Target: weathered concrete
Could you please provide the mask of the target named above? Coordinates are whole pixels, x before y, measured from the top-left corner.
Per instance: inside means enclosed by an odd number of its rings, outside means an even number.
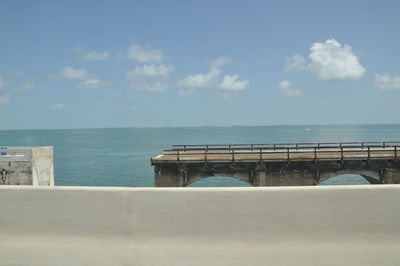
[[[400,207],[400,185],[378,185],[374,186],[297,187],[223,188],[116,188],[0,186],[0,265],[60,266],[73,265],[114,265],[173,265],[177,266],[230,265],[236,266],[251,265],[310,266],[317,265],[338,266],[395,266],[400,265]]]
[[[186,145],[182,148],[177,148],[170,150],[165,150],[161,155],[151,158],[151,163],[154,167],[155,185],[163,187],[184,187],[200,179],[212,176],[226,176],[236,178],[255,186],[289,186],[316,185],[330,177],[345,174],[359,174],[372,184],[400,184],[400,158],[398,154],[400,145],[390,145],[383,142],[379,145],[372,143],[364,144],[353,143],[271,144],[248,144],[203,146],[191,148]]]
[[[187,186],[203,178],[214,176],[226,176],[239,179],[254,186],[287,186],[316,185],[333,176],[344,174],[358,174],[364,177],[372,184],[400,184],[400,160],[386,159],[376,160],[357,160],[353,159],[341,161],[340,160],[300,161],[278,161],[264,162],[260,165],[258,161],[252,162],[244,162],[236,161],[234,165],[229,162],[208,162],[208,164],[198,163],[184,163],[179,164],[173,163],[154,163],[155,185],[162,187]]]
[[[29,185],[52,186],[54,185],[54,170],[53,147],[6,147],[2,146],[0,150],[0,184],[9,185]]]

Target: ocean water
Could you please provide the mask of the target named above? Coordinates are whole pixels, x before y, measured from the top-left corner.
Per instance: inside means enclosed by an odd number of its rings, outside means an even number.
[[[150,187],[154,186],[153,169],[150,165],[150,158],[157,155],[174,144],[214,144],[312,142],[379,141],[400,141],[400,125],[344,125],[310,126],[252,126],[173,128],[131,128],[97,129],[41,130],[10,130],[0,131],[0,146],[54,146],[55,185],[80,186],[109,186]],[[210,177],[196,182],[191,186],[249,186],[245,183],[229,177]],[[368,184],[365,179],[357,175],[346,175],[331,178],[320,185]]]

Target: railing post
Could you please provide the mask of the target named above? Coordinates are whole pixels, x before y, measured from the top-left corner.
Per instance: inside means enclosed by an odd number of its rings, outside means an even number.
[[[317,159],[317,147],[314,147],[314,162],[316,165]]]
[[[259,152],[260,156],[260,160],[259,164],[262,165],[262,159],[263,161],[262,154],[262,148],[260,148],[260,154]]]
[[[370,146],[368,146],[368,160],[370,160]]]
[[[251,144],[251,151],[253,151],[253,144]]]
[[[395,159],[397,159],[397,146],[395,146],[394,149],[395,155]]]
[[[276,150],[275,147],[276,149],[276,144],[274,144],[273,146],[274,148],[274,152]]]
[[[177,162],[178,168],[180,165],[180,157],[179,150],[177,150]]]
[[[287,149],[287,156],[288,164],[290,161],[290,152],[288,147]]]
[[[186,145],[184,145],[184,150],[186,153]]]
[[[385,142],[383,142],[383,148],[385,148]]]
[[[344,158],[344,156],[343,147],[340,147],[341,153],[341,161],[343,164]]]
[[[208,149],[206,149],[205,152],[205,157],[204,157],[205,159],[204,162],[206,166],[208,162],[207,157]]]
[[[234,150],[235,149],[232,149],[232,165],[233,167],[235,163]]]

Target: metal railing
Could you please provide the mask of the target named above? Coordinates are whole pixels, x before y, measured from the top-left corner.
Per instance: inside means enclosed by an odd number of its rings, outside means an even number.
[[[262,144],[201,144],[189,145],[185,144],[183,145],[172,145],[173,149],[171,150],[182,150],[184,151],[189,150],[228,149],[228,150],[242,148],[248,149],[261,148],[269,148],[267,147],[276,148],[298,148],[314,146],[321,148],[332,146],[347,147],[361,146],[361,147],[373,145],[376,145],[384,147],[392,145],[400,145],[400,142],[396,141],[383,141],[381,142],[310,142],[288,143],[284,143]]]
[[[368,160],[372,158],[391,158],[398,159],[398,154],[400,150],[400,142],[389,141],[391,142],[383,141],[385,142],[333,142],[311,143],[286,143],[264,144],[216,144],[194,145],[173,145],[171,150],[164,150],[163,156],[173,156],[179,165],[182,159],[187,156],[192,156],[201,157],[205,164],[214,156],[214,160],[219,155],[223,155],[225,160],[231,160],[233,165],[237,159],[246,159],[252,158],[252,160],[257,159],[261,163],[265,160],[287,160],[288,162],[292,159],[311,159],[315,161],[319,159],[339,159],[342,161],[347,157],[351,157],[364,158]]]

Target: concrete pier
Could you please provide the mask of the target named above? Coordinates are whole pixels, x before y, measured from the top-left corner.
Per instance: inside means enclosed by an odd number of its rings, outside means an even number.
[[[54,168],[53,147],[10,147],[0,146],[0,184],[7,185],[25,185],[54,186]]]

